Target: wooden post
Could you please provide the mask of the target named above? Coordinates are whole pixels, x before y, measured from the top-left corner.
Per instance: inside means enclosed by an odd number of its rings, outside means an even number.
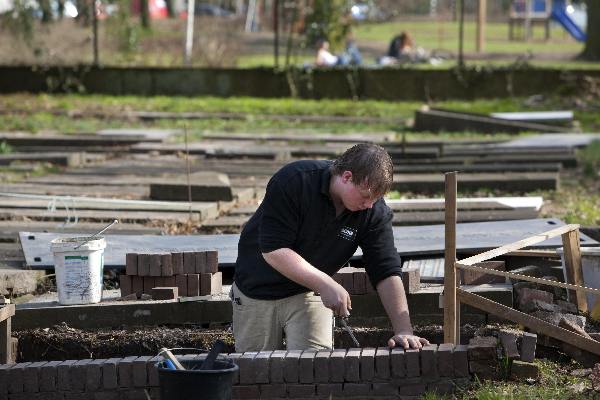
[[[0,308],[0,364],[6,364],[10,362],[12,358],[11,329],[11,318],[15,313],[15,304],[8,304]]]
[[[456,322],[459,317],[460,304],[456,303],[456,271],[455,267],[456,259],[456,232],[457,210],[456,200],[457,194],[457,187],[456,172],[450,172],[445,174],[445,256],[444,279],[444,343],[450,343],[459,344],[460,336],[456,334],[459,329],[459,324]]]
[[[582,271],[582,265],[580,247],[580,239],[579,230],[573,230],[563,234],[562,239],[564,250],[564,264],[566,275],[568,282],[578,286],[584,286]],[[586,294],[582,291],[576,291],[575,293],[571,290],[569,294],[571,302],[575,303],[581,312],[588,312],[588,307]]]
[[[487,4],[487,0],[478,0],[478,10],[477,31],[476,46],[476,50],[479,54],[485,50],[485,34],[486,22]]]

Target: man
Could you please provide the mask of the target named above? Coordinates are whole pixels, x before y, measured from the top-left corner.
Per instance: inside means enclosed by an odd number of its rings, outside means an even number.
[[[234,281],[231,294],[233,302],[233,328],[237,352],[283,349],[283,332],[288,350],[332,348],[332,312],[341,317],[349,315],[351,300],[349,293],[331,278],[353,255],[359,245],[362,250],[367,273],[372,284],[376,289],[392,324],[395,334],[388,342],[389,347],[419,348],[429,343],[424,339],[413,335],[404,288],[400,277],[401,267],[400,259],[394,244],[391,221],[393,214],[381,197],[390,190],[393,178],[393,163],[383,147],[371,144],[358,144],[349,149],[335,161],[297,161],[284,166],[269,181],[263,202],[244,228],[240,236]]]

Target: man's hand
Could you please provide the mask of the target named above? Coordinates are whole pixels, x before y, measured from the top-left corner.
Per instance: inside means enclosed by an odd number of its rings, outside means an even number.
[[[430,344],[429,341],[424,338],[419,337],[412,334],[397,334],[388,340],[388,345],[390,348],[399,347],[403,347],[405,350],[410,348],[419,349],[425,346]]]
[[[332,279],[330,279],[322,286],[324,287],[318,289],[322,301],[325,307],[333,310],[334,314],[343,317],[350,315],[349,310],[351,310],[351,299],[349,293],[340,285]]]

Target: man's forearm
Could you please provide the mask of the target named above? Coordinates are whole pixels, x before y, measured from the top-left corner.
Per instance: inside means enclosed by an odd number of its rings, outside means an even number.
[[[377,292],[392,324],[395,334],[406,334],[413,335],[413,330],[410,320],[409,311],[403,284],[400,277],[393,275],[379,282],[377,286]]]
[[[316,292],[319,291],[330,277],[326,274],[313,266],[297,253],[291,249],[287,248],[281,248],[268,253],[263,253],[266,262],[287,278]]]

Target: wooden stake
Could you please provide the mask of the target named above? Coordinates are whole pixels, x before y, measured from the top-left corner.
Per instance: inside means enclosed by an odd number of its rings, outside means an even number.
[[[565,233],[562,235],[562,239],[564,248],[564,266],[568,283],[571,283],[577,286],[583,286],[582,264],[581,259],[579,230],[574,230]],[[576,291],[575,293],[571,290],[569,293],[570,300],[577,305],[578,309],[582,312],[587,312],[588,310],[587,298],[585,292],[581,291]]]
[[[12,350],[11,337],[11,318],[15,313],[15,304],[8,304],[0,308],[0,364],[7,364],[12,358],[11,354]]]
[[[456,301],[456,271],[455,267],[456,259],[456,232],[457,210],[456,200],[457,196],[457,187],[456,172],[450,172],[445,174],[445,256],[444,279],[444,343],[450,343],[459,344],[460,336],[456,334],[459,329],[459,324],[456,322],[459,317],[460,305]]]
[[[487,0],[478,0],[478,12],[477,29],[477,33],[476,50],[479,54],[485,50],[485,34],[486,22],[487,4]]]

